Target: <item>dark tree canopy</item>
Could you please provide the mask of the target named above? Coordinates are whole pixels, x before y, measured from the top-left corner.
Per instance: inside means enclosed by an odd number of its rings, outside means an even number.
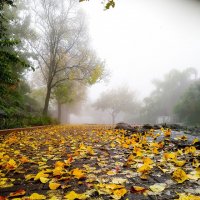
[[[200,125],[200,80],[197,81],[191,85],[178,102],[175,108],[175,112],[178,116],[180,121],[187,124],[194,125]]]

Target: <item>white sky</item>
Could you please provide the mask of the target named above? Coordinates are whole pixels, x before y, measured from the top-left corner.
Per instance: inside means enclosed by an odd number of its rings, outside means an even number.
[[[96,50],[98,56],[102,59],[106,61],[106,67],[111,73],[109,83],[102,83],[96,84],[89,89],[89,97],[93,100],[97,98],[102,91],[112,87],[117,87],[124,84],[137,91],[141,98],[148,95],[153,88],[151,81],[156,78],[162,79],[164,74],[175,68],[182,70],[188,67],[195,67],[200,72],[200,2],[193,0],[120,0],[116,1],[116,8],[104,11],[100,0],[91,0],[88,2],[84,2],[80,5],[86,13],[89,24],[88,26],[93,48]]]

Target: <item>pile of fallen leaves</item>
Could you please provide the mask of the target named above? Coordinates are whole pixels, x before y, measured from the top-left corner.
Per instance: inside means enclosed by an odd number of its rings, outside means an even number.
[[[0,154],[0,200],[9,199],[19,200],[46,199],[55,200],[66,199],[70,200],[79,199],[127,199],[136,199],[140,200],[145,199],[165,199],[196,200],[200,200],[200,150],[196,149],[194,145],[199,139],[194,139],[193,144],[181,148],[174,144],[169,139],[172,130],[166,129],[162,129],[159,131],[150,130],[144,134],[138,133],[128,134],[123,130],[115,130],[107,126],[94,126],[72,125],[70,126],[57,126],[27,131],[14,132],[5,136],[1,135]],[[156,139],[161,135],[165,136],[162,142]],[[187,137],[180,137],[179,140],[187,140]]]

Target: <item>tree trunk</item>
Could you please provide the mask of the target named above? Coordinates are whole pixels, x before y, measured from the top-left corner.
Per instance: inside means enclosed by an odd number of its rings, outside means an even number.
[[[51,92],[51,88],[49,87],[47,87],[47,93],[46,94],[44,107],[43,112],[43,116],[47,116],[49,104]]]
[[[58,101],[57,105],[58,107],[57,106],[58,111],[56,112],[58,112],[58,116],[57,116],[59,124],[60,122],[61,124],[61,119],[62,109],[61,111],[62,103],[61,105]]]

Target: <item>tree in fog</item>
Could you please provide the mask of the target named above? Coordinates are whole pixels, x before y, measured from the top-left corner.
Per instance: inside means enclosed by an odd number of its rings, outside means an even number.
[[[183,71],[173,70],[172,70],[167,74],[164,76],[164,80],[154,80],[153,83],[156,89],[152,92],[150,96],[144,99],[145,106],[143,107],[142,112],[143,119],[147,122],[155,123],[158,118],[158,117],[165,116],[169,116],[172,120],[174,116],[174,115],[173,111],[174,107],[183,94],[188,88],[193,81],[197,78],[197,73],[196,69],[192,68],[188,68]]]
[[[58,117],[57,117],[59,122],[61,122],[62,110],[62,105],[66,105],[65,108],[68,106],[69,107],[73,107],[74,109],[75,105],[77,105],[83,100],[86,95],[86,89],[85,85],[80,83],[81,82],[73,81],[67,81],[66,83],[64,82],[57,87],[56,88],[54,91],[54,94],[57,105]],[[67,115],[68,123],[69,121],[70,110],[69,108],[66,114],[66,108],[65,110],[65,116]]]
[[[93,51],[89,47],[88,38],[84,19],[84,15],[77,11],[76,6],[78,2],[75,0],[59,0],[61,1],[53,0],[50,1],[46,0],[35,0],[35,25],[38,32],[38,37],[36,42],[31,44],[38,57],[38,63],[44,78],[46,86],[46,94],[43,112],[45,116],[48,111],[49,103],[53,90],[68,80],[70,81],[75,80],[82,82],[84,84],[92,84],[101,78],[104,70],[103,63],[98,59]]]
[[[178,117],[181,122],[192,125],[200,125],[200,80],[198,80],[191,85],[179,100],[174,110],[175,113]]]
[[[94,104],[93,106],[97,109],[104,110],[102,111],[106,110],[108,111],[112,118],[112,123],[114,124],[118,114],[121,113],[133,113],[137,110],[138,104],[136,98],[136,96],[134,92],[125,87],[120,87],[122,88],[117,88],[110,90],[105,91],[107,92],[103,92]]]

